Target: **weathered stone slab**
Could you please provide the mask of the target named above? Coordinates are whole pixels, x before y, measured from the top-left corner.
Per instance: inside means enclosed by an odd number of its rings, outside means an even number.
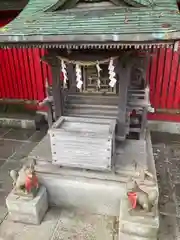
[[[39,191],[37,195],[34,199],[31,200],[25,197],[20,197],[14,194],[13,191],[9,194],[6,200],[6,204],[8,209],[10,219],[14,221],[19,222],[33,224],[40,224],[48,208],[48,202],[46,188],[43,186],[41,186]]]
[[[120,173],[132,176],[138,174],[137,167],[141,167],[144,169],[148,169],[147,160],[147,152],[146,141],[144,140],[127,140],[123,142],[119,142],[116,146],[116,150],[115,169],[116,173]]]
[[[54,208],[48,211],[40,225],[25,224],[23,223],[15,222],[11,221],[9,216],[1,223],[0,228],[0,240],[48,240],[52,240],[52,236],[55,228],[60,217],[61,211],[60,209]]]
[[[48,190],[48,195],[49,205],[53,206],[57,206],[61,208],[69,209],[81,210],[89,213],[106,215],[117,216],[119,215],[119,203],[126,190],[126,184],[124,183],[114,181],[91,179],[83,177],[73,176],[64,176],[60,175],[48,174],[41,173],[41,174],[37,173],[38,175],[38,179]]]
[[[115,224],[116,218],[107,216],[87,214],[82,212],[74,212],[55,208],[51,208],[47,213],[44,219],[41,224],[36,226],[27,224],[20,223],[9,221],[8,217],[1,225],[0,228],[0,240],[62,240],[116,240],[115,235],[117,226]]]
[[[51,240],[58,240],[62,239],[63,240],[71,240],[75,239],[84,240],[113,240],[115,236],[114,236],[116,231],[115,226],[115,222],[116,218],[108,216],[86,214],[78,212],[70,212],[62,210],[60,217],[52,235]]]

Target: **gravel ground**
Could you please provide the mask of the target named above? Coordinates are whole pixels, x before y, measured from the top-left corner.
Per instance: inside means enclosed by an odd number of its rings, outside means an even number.
[[[164,133],[157,133],[153,132],[152,135],[152,139],[154,155],[159,184],[160,200],[159,198],[160,219],[160,223],[159,240],[176,240],[180,239],[180,169],[180,136]],[[0,222],[3,220],[7,213],[5,205],[5,199],[12,186],[11,178],[7,175],[9,170],[19,168],[22,164],[20,160],[21,159],[28,155],[45,134],[45,131],[24,130],[6,129],[0,128]]]
[[[159,185],[159,190],[160,196],[159,200],[160,222],[159,240],[173,240],[180,239],[180,228],[179,230],[180,222],[180,135],[174,135],[166,133],[152,133],[152,139],[154,155]]]

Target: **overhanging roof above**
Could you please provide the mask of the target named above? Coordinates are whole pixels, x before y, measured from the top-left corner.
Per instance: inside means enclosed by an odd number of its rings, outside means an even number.
[[[19,11],[23,9],[26,5],[28,1],[29,0],[1,0],[0,3],[0,11]]]
[[[180,39],[180,16],[178,13],[175,0],[170,1],[168,0],[153,0],[148,0],[155,3],[150,7],[142,7],[138,8],[128,7],[109,7],[108,9],[100,8],[95,8],[90,10],[86,9],[74,9],[50,12],[51,7],[57,4],[58,0],[30,0],[28,4],[16,19],[9,23],[6,27],[1,29],[0,34],[0,42],[3,43],[7,42],[12,43],[20,43],[34,42],[39,43],[50,42],[54,43],[67,42],[130,42],[134,43],[146,41],[154,41],[175,40]],[[144,0],[132,0],[130,1],[143,2],[148,2]],[[127,2],[131,0],[123,0]]]

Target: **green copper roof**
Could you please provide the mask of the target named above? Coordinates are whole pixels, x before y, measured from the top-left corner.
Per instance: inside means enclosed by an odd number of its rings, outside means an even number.
[[[118,6],[102,8],[84,9],[72,8],[67,10],[51,11],[54,6],[58,7],[64,4],[65,0],[58,1],[56,0],[30,0],[28,4],[17,18],[0,31],[0,42],[10,41],[8,42],[29,41],[41,42],[44,41],[100,41],[148,41],[156,40],[179,39],[180,21],[180,15],[177,10],[176,1],[174,0],[123,0],[130,3],[134,2],[145,5],[142,7],[126,7]],[[151,4],[150,7],[146,5]]]

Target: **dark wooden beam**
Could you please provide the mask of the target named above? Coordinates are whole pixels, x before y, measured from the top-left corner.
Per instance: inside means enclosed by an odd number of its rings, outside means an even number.
[[[130,83],[131,73],[131,62],[127,63],[124,65],[122,61],[119,60],[116,66],[116,72],[119,77],[119,96],[118,107],[117,126],[117,131],[116,136],[117,140],[124,140],[126,137],[126,127],[127,129],[126,123],[127,99],[128,87]]]
[[[52,92],[54,101],[55,113],[55,119],[56,121],[59,117],[63,115],[63,103],[62,82],[60,80],[60,76],[61,66],[59,61],[55,58],[54,59],[52,64],[51,62],[52,79]]]
[[[75,70],[73,66],[73,64],[68,64],[67,71],[68,80],[69,92],[74,93],[76,92],[76,83]]]

